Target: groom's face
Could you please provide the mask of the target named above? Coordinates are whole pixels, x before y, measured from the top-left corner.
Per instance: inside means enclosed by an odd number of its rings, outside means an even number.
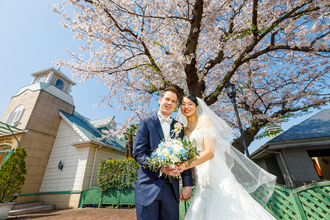
[[[159,110],[162,115],[166,117],[169,117],[174,110],[177,104],[177,96],[174,92],[170,91],[166,91],[166,92],[163,97],[159,98],[160,109]]]

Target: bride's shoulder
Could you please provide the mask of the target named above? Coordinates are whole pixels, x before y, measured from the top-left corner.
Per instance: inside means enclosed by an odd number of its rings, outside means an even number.
[[[198,116],[198,119],[199,121],[210,120],[209,116],[207,115],[200,115],[202,116]]]
[[[210,119],[208,115],[201,115],[200,117],[199,115],[198,122],[199,126],[197,126],[201,128],[202,127],[210,128],[213,127],[212,121]]]
[[[198,122],[201,124],[206,124],[211,123],[211,121],[208,115],[202,115],[198,117]]]

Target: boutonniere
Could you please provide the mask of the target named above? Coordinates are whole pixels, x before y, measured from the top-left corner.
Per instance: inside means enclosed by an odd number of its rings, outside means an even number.
[[[183,127],[181,123],[178,122],[174,124],[174,129],[171,131],[175,134],[175,138],[177,138],[179,135]]]

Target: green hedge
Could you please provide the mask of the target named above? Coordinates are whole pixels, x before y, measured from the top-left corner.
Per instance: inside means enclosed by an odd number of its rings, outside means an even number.
[[[98,184],[103,191],[114,187],[119,188],[124,188],[131,187],[135,184],[137,180],[138,170],[139,166],[134,159],[130,158],[122,160],[118,159],[111,159],[102,161],[99,166],[98,171],[97,180]]]

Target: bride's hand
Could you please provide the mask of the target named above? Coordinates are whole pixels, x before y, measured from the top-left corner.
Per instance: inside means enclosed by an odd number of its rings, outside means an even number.
[[[183,170],[180,169],[176,167],[175,168],[171,168],[167,166],[162,165],[161,168],[161,172],[162,172],[168,175],[177,177],[177,176],[181,175],[180,174]]]
[[[188,162],[184,162],[186,163],[181,163],[180,165],[176,166],[176,169],[185,170],[189,169],[190,168]]]

